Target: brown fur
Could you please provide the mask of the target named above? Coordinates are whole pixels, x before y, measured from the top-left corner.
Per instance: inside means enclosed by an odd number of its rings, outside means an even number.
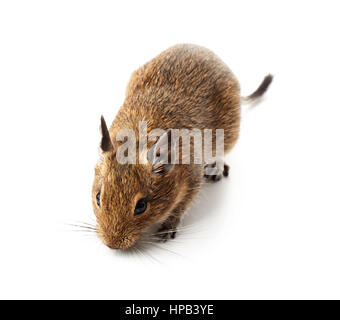
[[[105,244],[112,248],[126,249],[134,245],[144,231],[155,223],[162,223],[161,230],[170,230],[169,234],[159,233],[166,237],[174,237],[176,228],[182,216],[197,194],[202,184],[204,165],[187,164],[177,164],[171,171],[154,172],[151,163],[122,165],[117,162],[115,155],[117,147],[116,137],[118,130],[127,128],[132,129],[138,138],[139,121],[143,120],[148,122],[148,131],[157,128],[166,130],[170,128],[205,129],[225,129],[224,143],[225,153],[230,150],[238,139],[240,118],[240,102],[239,85],[235,77],[225,64],[209,50],[199,46],[183,44],[171,47],[133,73],[127,88],[125,100],[109,130],[113,146],[112,151],[105,135],[105,126],[102,122],[104,145],[102,158],[96,166],[93,190],[93,204],[98,224],[98,234]],[[142,198],[148,198],[147,210],[142,215],[134,216],[134,209],[137,201]],[[101,190],[101,208],[96,205],[96,194]],[[213,146],[215,146],[215,138],[213,134]]]

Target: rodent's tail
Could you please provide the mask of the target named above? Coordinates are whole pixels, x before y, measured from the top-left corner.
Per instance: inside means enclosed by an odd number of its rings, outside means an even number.
[[[268,74],[264,79],[256,91],[255,91],[250,95],[246,97],[242,97],[241,100],[242,103],[253,103],[259,100],[267,90],[273,79],[273,76],[270,74]]]

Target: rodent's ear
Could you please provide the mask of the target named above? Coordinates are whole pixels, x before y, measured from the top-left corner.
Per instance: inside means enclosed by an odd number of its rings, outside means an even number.
[[[102,137],[100,145],[100,147],[103,152],[107,152],[113,149],[113,144],[110,137],[105,120],[103,116],[101,116],[101,129]]]
[[[172,139],[172,133],[171,129],[169,129],[163,133],[159,138],[157,142],[151,147],[148,153],[148,159],[152,165],[152,171],[159,174],[165,174],[169,172],[173,167],[176,162],[176,158],[177,154],[176,155],[177,145],[175,139]]]

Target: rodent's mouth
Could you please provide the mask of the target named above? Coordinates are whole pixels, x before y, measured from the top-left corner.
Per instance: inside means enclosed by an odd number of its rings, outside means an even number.
[[[114,244],[116,243],[112,244],[111,243],[107,244],[109,243],[104,243],[105,245],[111,249],[116,250],[120,250],[125,251],[130,249],[136,244],[134,243],[130,245]]]
[[[116,239],[117,238],[111,239],[113,238],[100,237],[102,241],[105,245],[111,249],[125,251],[130,249],[133,248],[138,241],[138,237],[137,239],[133,239],[129,237],[125,237]]]

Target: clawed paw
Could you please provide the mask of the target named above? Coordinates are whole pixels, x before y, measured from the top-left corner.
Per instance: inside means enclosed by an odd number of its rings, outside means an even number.
[[[163,226],[157,231],[156,235],[159,241],[164,242],[165,242],[170,239],[174,239],[176,236],[176,230],[173,230]]]

